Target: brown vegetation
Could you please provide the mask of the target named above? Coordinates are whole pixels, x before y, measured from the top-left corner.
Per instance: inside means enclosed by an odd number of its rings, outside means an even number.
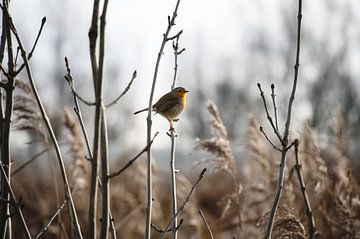
[[[247,157],[235,159],[231,152],[230,143],[226,138],[226,131],[214,103],[209,103],[208,108],[212,116],[211,121],[213,139],[199,141],[197,148],[204,149],[213,156],[201,163],[214,169],[197,189],[196,194],[181,216],[184,220],[179,230],[179,238],[208,238],[205,226],[198,213],[198,208],[203,211],[216,238],[261,238],[266,224],[276,183],[279,156],[266,141],[258,128],[258,124],[254,116],[249,116],[246,139]],[[300,158],[309,197],[312,204],[319,238],[360,238],[360,189],[352,171],[351,164],[344,149],[346,140],[343,134],[342,118],[340,113],[335,124],[331,126],[332,134],[328,136],[330,141],[320,147],[318,138],[305,121],[301,135],[300,146]],[[119,238],[140,238],[144,235],[146,195],[146,162],[143,156],[121,175],[111,181],[111,189],[112,213]],[[23,196],[24,214],[29,223],[30,230],[33,234],[40,231],[55,211],[57,202],[51,181],[42,173],[33,173],[33,170],[25,170],[14,176],[13,185],[17,195]],[[294,169],[294,156],[291,152],[289,156],[285,187],[274,225],[273,238],[307,238],[306,215],[299,185]],[[85,227],[87,218],[87,198],[89,187],[89,163],[83,158],[82,139],[76,135],[79,129],[71,123],[74,116],[65,109],[65,125],[72,157],[68,167],[75,203],[81,224]],[[153,224],[158,228],[164,227],[168,221],[171,213],[171,201],[169,197],[170,186],[168,173],[160,171],[153,164],[154,180],[154,197]],[[70,237],[68,233],[59,233],[63,230],[68,230],[68,211],[61,211],[61,220],[51,225],[47,234],[48,238]],[[183,201],[191,187],[190,180],[180,173],[177,178],[179,203]],[[234,182],[234,172],[232,168],[235,163],[238,173]],[[115,168],[124,164],[123,160],[119,160]],[[153,229],[153,238],[157,238],[158,234]],[[15,231],[21,233],[15,223]],[[22,238],[17,233],[14,238]]]

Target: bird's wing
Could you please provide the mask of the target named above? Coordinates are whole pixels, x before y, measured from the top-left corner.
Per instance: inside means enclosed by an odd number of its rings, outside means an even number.
[[[175,99],[166,99],[165,101],[161,101],[161,98],[154,106],[154,108],[156,112],[162,114],[162,113],[167,112],[172,109],[173,109],[181,104],[181,103],[178,99],[174,98]]]

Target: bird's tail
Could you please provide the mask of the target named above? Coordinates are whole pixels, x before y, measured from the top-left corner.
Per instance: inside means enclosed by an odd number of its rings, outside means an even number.
[[[134,113],[135,116],[137,114],[148,110],[148,108],[143,109],[135,112]]]

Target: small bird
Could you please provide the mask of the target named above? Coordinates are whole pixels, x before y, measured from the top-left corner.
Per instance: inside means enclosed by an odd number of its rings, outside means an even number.
[[[170,130],[174,130],[173,125],[173,121],[178,121],[178,117],[186,107],[186,95],[189,91],[182,87],[176,87],[171,91],[161,97],[153,106],[153,110],[157,113],[158,113],[164,117],[169,121],[170,125]],[[134,112],[134,115],[148,110],[148,108],[146,108],[141,110]]]

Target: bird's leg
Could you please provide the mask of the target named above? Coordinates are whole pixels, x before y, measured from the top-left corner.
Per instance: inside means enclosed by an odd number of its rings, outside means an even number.
[[[170,131],[171,133],[171,131],[175,132],[175,128],[173,126],[173,120],[169,120],[170,126],[169,132]]]

